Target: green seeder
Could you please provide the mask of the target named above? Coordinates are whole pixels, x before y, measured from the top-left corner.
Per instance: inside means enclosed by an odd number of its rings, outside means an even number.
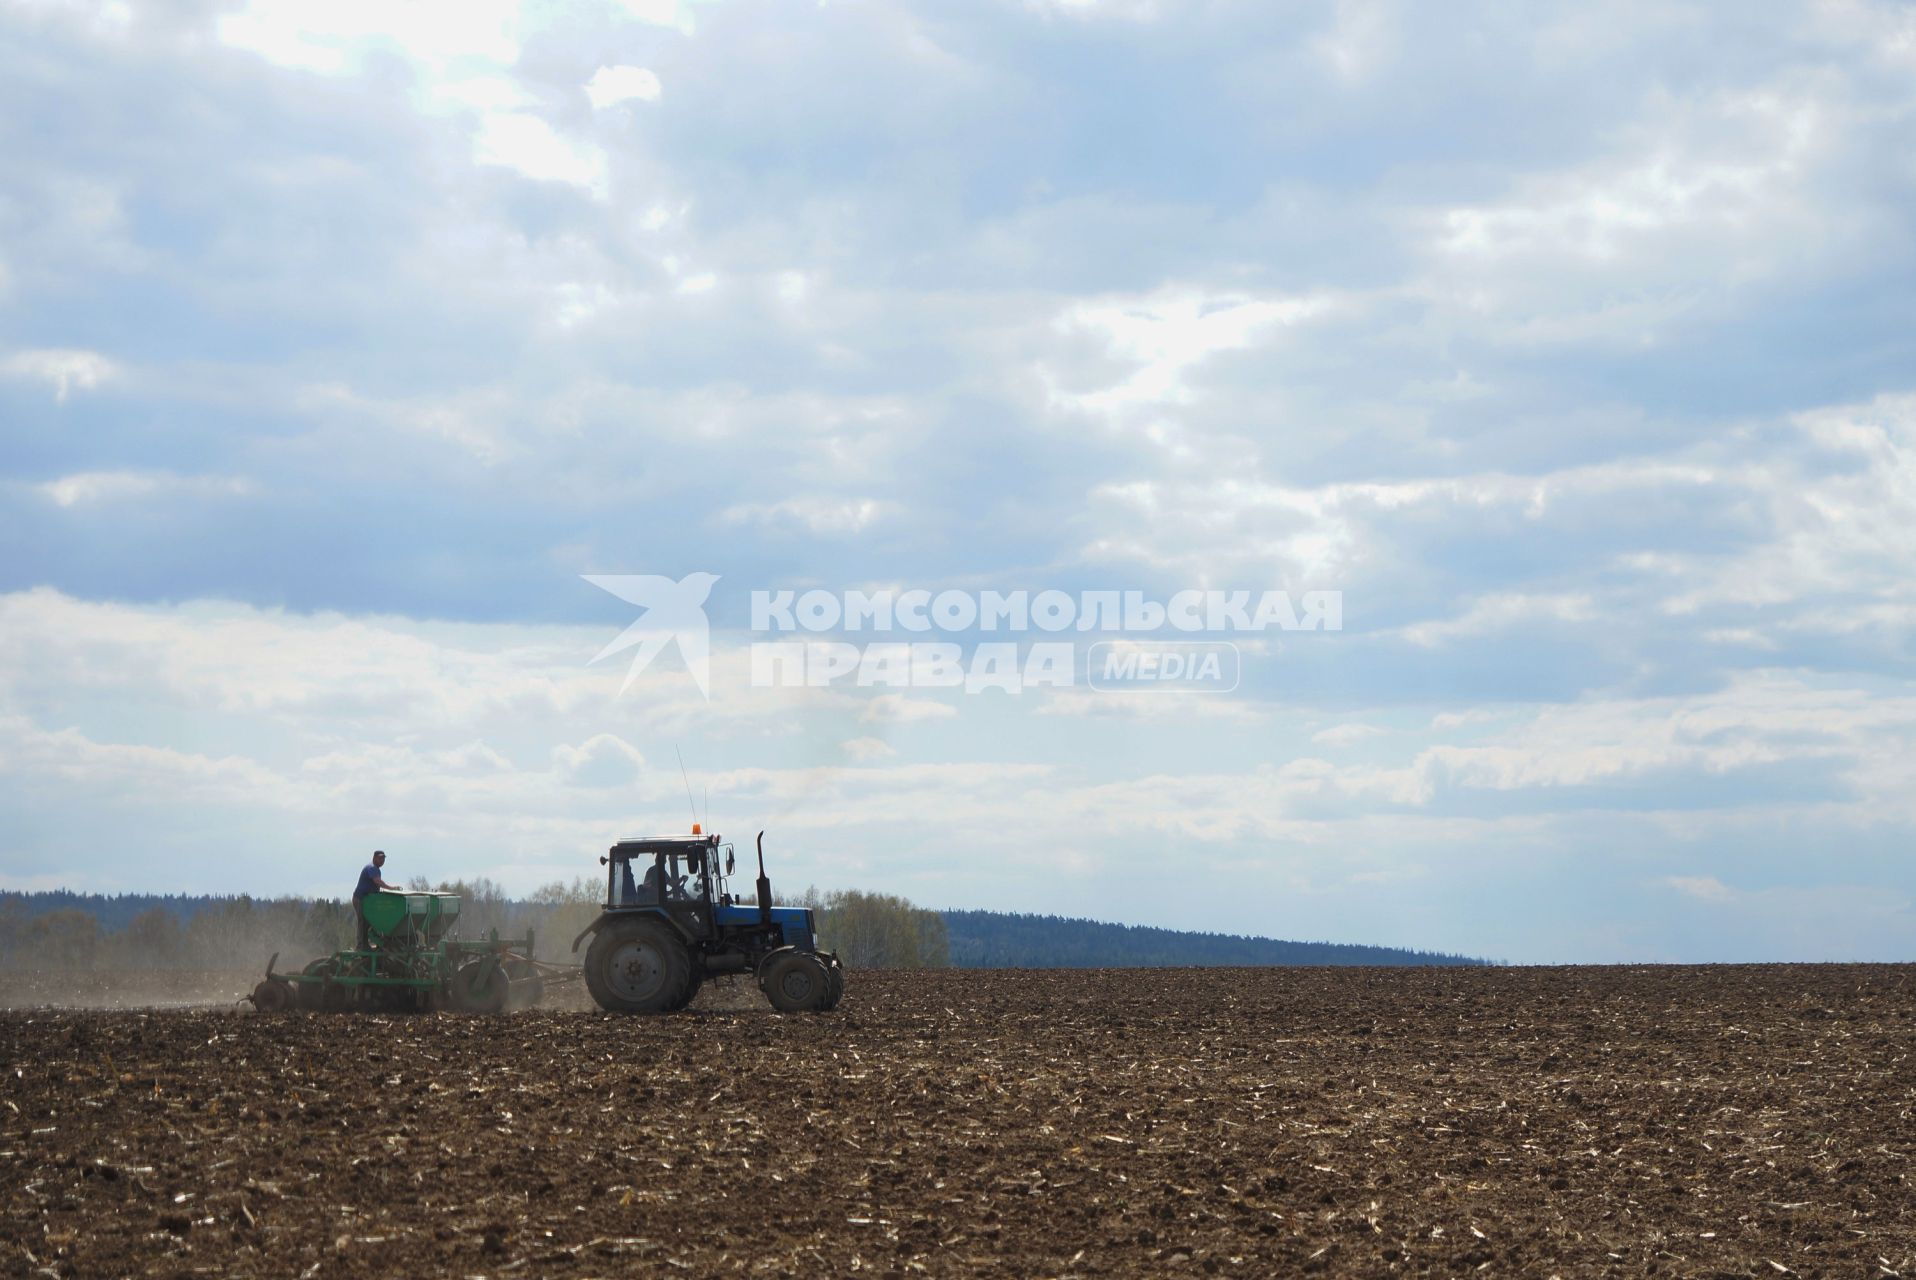
[[[337,952],[312,961],[299,973],[276,974],[277,952],[269,961],[266,978],[252,991],[251,1000],[262,1013],[291,1009],[494,1012],[537,1004],[548,982],[577,979],[578,968],[540,963],[533,959],[535,939],[532,929],[521,939],[500,939],[495,929],[484,941],[460,941],[455,934],[462,900],[449,892],[379,892],[359,900],[371,947]]]

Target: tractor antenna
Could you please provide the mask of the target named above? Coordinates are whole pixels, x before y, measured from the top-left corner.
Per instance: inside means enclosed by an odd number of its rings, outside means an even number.
[[[688,802],[688,808],[691,812],[691,816],[695,826],[698,822],[698,812],[693,800],[689,784],[689,776],[686,771],[681,751],[675,744],[675,752],[681,767],[682,778],[686,787]]]

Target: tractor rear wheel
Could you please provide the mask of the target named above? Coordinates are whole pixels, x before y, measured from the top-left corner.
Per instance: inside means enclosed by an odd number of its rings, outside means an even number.
[[[587,953],[584,974],[591,996],[603,1010],[625,1013],[664,1013],[684,1007],[691,984],[691,960],[680,937],[656,917],[617,922],[597,932]]]
[[[828,1007],[830,978],[826,964],[810,952],[789,951],[775,957],[767,967],[764,980],[764,988],[773,1007],[780,1012],[821,1011]]]
[[[689,1006],[696,997],[702,985],[703,976],[696,972],[689,974],[682,997],[675,1003],[673,1011],[681,1010]]]

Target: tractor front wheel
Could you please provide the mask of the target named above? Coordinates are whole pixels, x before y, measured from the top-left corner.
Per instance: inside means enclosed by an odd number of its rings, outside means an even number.
[[[690,958],[680,937],[659,919],[641,919],[614,923],[596,933],[585,960],[584,973],[590,994],[598,1005],[609,1012],[650,1014],[672,1012],[687,1003],[691,987]]]
[[[826,1001],[821,1007],[821,1011],[830,1011],[838,1006],[843,997],[845,980],[843,965],[834,956],[828,963],[828,989]]]
[[[829,971],[825,963],[810,952],[788,951],[774,957],[768,965],[764,975],[763,986],[773,1007],[780,1012],[821,1011],[829,1007],[831,984]]]

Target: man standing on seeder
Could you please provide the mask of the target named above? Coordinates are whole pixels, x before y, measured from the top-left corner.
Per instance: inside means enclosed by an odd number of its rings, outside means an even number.
[[[384,851],[374,851],[372,862],[362,869],[352,899],[352,903],[356,926],[356,948],[361,951],[369,950],[368,925],[362,909],[362,899],[369,894],[378,891],[402,891],[402,887],[385,881],[380,874],[386,859]]]

